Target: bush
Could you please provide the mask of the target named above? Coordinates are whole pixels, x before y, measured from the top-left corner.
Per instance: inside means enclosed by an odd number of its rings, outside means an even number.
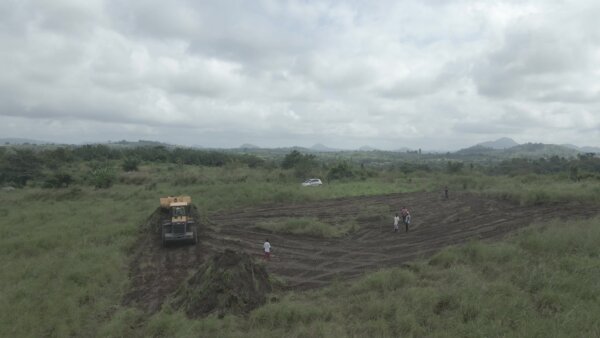
[[[138,165],[140,164],[140,160],[138,158],[134,157],[129,157],[131,158],[127,158],[123,161],[122,168],[125,172],[138,171]]]
[[[124,173],[120,175],[118,179],[120,183],[134,185],[143,185],[151,182],[152,180],[151,176],[145,173],[137,172],[127,172],[129,173]]]
[[[116,179],[116,175],[112,167],[102,167],[92,170],[90,173],[90,179],[91,183],[95,188],[99,189],[104,188],[108,188],[112,186]]]
[[[341,162],[336,166],[332,167],[329,171],[327,175],[328,180],[338,180],[350,178],[353,178],[355,175],[350,166],[347,162]]]
[[[29,180],[39,177],[42,166],[42,162],[34,152],[30,150],[17,150],[13,153],[9,153],[3,156],[3,163],[0,164],[0,181],[13,183],[18,186],[25,186]]]
[[[43,185],[43,187],[48,188],[67,188],[73,181],[73,179],[71,175],[66,173],[55,173],[55,174],[47,178]]]
[[[455,161],[448,161],[447,166],[447,172],[450,173],[456,173],[461,172],[464,166],[464,163]]]
[[[294,175],[298,178],[306,178],[313,175],[318,166],[315,155],[307,154],[301,154],[299,151],[295,150],[285,156],[281,166],[284,169],[294,169]]]

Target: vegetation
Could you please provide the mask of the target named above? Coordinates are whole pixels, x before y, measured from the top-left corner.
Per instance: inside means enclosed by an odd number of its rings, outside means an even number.
[[[299,151],[295,150],[285,156],[280,166],[284,169],[294,169],[294,173],[296,177],[301,178],[306,178],[310,176],[314,176],[316,172],[318,167],[318,163],[316,160],[316,156],[311,154],[301,154]]]
[[[348,179],[353,178],[355,175],[351,168],[347,162],[341,162],[335,166],[330,169],[327,175],[327,179],[331,181],[335,180]]]
[[[19,187],[23,187],[29,180],[39,176],[41,171],[42,162],[33,151],[27,149],[23,150],[17,149],[13,152],[7,152],[2,158],[2,163],[0,163],[0,180],[3,182],[10,182]]]
[[[341,197],[416,191],[441,191],[446,184],[452,192],[464,191],[506,199],[523,204],[563,202],[600,203],[600,158],[589,155],[572,158],[518,159],[485,164],[441,157],[424,159],[428,155],[410,154],[413,160],[376,160],[377,152],[357,158],[310,157],[312,173],[328,179],[320,189],[303,189],[295,166],[282,168],[282,158],[152,146],[136,149],[88,146],[37,150],[0,147],[0,184],[19,188],[0,191],[0,310],[0,336],[15,337],[112,336],[248,336],[252,337],[357,336],[600,336],[596,315],[600,310],[597,281],[600,277],[598,219],[542,225],[530,228],[506,243],[486,244],[477,242],[443,251],[428,260],[412,263],[409,267],[378,271],[354,282],[337,282],[327,288],[309,292],[277,294],[267,305],[253,311],[245,318],[231,315],[194,320],[169,307],[149,318],[138,309],[121,305],[121,298],[128,288],[128,258],[140,225],[156,207],[158,196],[189,193],[206,216],[219,211],[271,203],[294,203]],[[274,231],[294,231],[315,236],[340,236],[352,230],[352,221],[328,225],[311,218],[296,220],[284,219],[258,224]],[[123,167],[127,158],[138,158],[137,171]],[[458,171],[448,170],[448,160],[464,163]],[[365,210],[359,217],[368,218],[387,210]]]
[[[123,170],[127,172],[136,171],[138,171],[138,167],[141,161],[138,158],[134,157],[130,157],[132,158],[128,158],[124,159],[122,166]]]

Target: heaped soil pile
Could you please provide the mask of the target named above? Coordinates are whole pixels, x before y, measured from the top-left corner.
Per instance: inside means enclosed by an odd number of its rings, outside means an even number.
[[[201,243],[194,245],[187,243],[177,243],[164,248],[161,241],[161,226],[164,220],[169,220],[169,210],[157,208],[139,228],[139,236],[131,249],[130,276],[132,288],[124,295],[123,302],[127,306],[134,305],[150,313],[159,311],[163,303],[185,280],[190,273],[194,273],[205,261],[212,249],[207,246],[207,229],[200,219],[198,209],[192,205],[191,211],[197,226]]]
[[[201,317],[215,312],[221,315],[226,313],[241,314],[247,313],[253,309],[264,304],[266,300],[266,296],[272,289],[265,267],[255,263],[248,254],[226,249],[225,251],[214,255],[203,264],[198,271],[183,284],[175,294],[171,304],[174,308],[184,310],[189,317]]]
[[[158,207],[150,216],[140,230],[143,232],[154,234],[161,234],[161,229],[162,221],[168,218],[169,214],[169,210]]]

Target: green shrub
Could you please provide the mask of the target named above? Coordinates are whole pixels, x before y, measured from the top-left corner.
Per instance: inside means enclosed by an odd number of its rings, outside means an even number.
[[[70,174],[64,173],[56,173],[46,179],[43,185],[44,188],[67,188],[73,182],[73,178]]]
[[[127,172],[134,171],[138,171],[138,167],[141,161],[138,158],[134,157],[129,157],[125,159],[124,160],[122,164],[122,169]]]
[[[93,186],[98,189],[103,189],[111,187],[116,180],[116,174],[113,168],[109,167],[102,167],[92,170],[90,173],[90,181]]]
[[[461,172],[464,166],[464,164],[463,162],[453,161],[449,161],[447,162],[447,166],[446,168],[447,172],[453,174]]]
[[[121,175],[120,175],[118,179],[120,183],[134,185],[142,185],[150,183],[153,179],[148,175],[144,173],[140,172],[128,172]]]
[[[327,175],[327,179],[331,181],[335,180],[339,180],[353,178],[355,175],[350,166],[347,162],[340,162],[335,166],[330,169]]]
[[[17,149],[14,152],[5,154],[0,165],[0,182],[6,182],[14,184],[17,186],[22,187],[26,185],[28,181],[39,177],[42,169],[42,162],[35,152],[27,149],[23,150]]]

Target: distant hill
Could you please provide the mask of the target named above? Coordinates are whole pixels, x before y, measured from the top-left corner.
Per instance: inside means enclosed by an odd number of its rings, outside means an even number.
[[[520,145],[512,139],[510,138],[504,137],[493,141],[489,141],[480,143],[475,146],[480,146],[493,149],[505,149],[513,147]]]
[[[318,152],[334,152],[339,151],[339,149],[331,148],[319,143],[316,144],[309,148],[310,150]]]
[[[509,157],[549,157],[553,156],[566,157],[574,157],[581,152],[580,151],[559,145],[550,144],[534,143],[527,143],[503,150],[505,154],[509,155]]]
[[[479,144],[474,146],[462,149],[459,150],[455,152],[455,154],[462,155],[467,155],[486,156],[493,155],[501,153],[501,149],[496,149]]]
[[[365,146],[362,146],[357,150],[362,151],[375,151],[379,149],[377,149],[367,145],[363,145]]]
[[[51,142],[44,141],[31,139],[21,138],[0,138],[0,145],[10,144],[13,145],[33,144],[40,145],[47,144],[51,144]]]
[[[257,146],[252,144],[246,143],[238,147],[241,149],[259,149],[261,148]]]
[[[580,151],[587,153],[595,153],[600,154],[600,147],[597,147],[585,146],[580,148]]]
[[[102,144],[106,145],[110,147],[125,148],[148,147],[163,146],[167,148],[175,148],[181,146],[160,142],[156,141],[144,140],[132,141],[123,140],[119,141],[111,142],[111,141],[104,143],[95,143],[98,144]]]
[[[587,146],[579,147],[575,145],[571,144],[563,144],[562,146],[577,150],[581,152],[588,153],[600,153],[600,147],[595,147]]]
[[[536,158],[557,156],[562,157],[574,157],[582,151],[561,145],[537,143],[527,143],[525,144],[519,145],[504,149],[496,149],[489,147],[485,147],[482,144],[459,150],[454,154],[465,156],[480,156],[487,157],[510,158],[517,158],[521,157],[528,158]]]

